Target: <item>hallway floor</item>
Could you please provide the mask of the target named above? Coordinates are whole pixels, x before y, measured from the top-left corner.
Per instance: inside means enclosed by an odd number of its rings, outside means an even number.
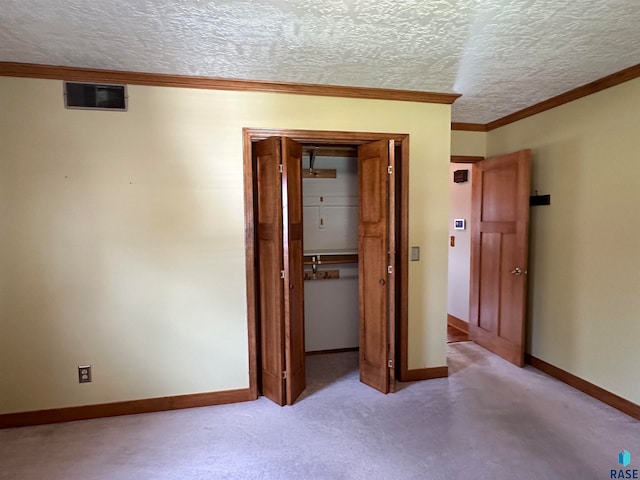
[[[403,384],[396,394],[383,395],[358,382],[358,352],[307,357],[308,387],[294,407],[280,407],[265,399],[245,403],[4,430],[0,430],[0,480],[60,479],[71,480],[108,479],[121,480],[222,479],[488,479],[495,480],[608,479],[611,469],[618,468],[617,455],[623,448],[631,452],[631,465],[625,468],[637,468],[640,455],[640,422],[561,383],[532,368],[519,369],[471,342],[449,344],[449,378]]]
[[[447,325],[447,343],[453,343],[469,341],[469,335],[465,332],[454,327],[450,325]]]

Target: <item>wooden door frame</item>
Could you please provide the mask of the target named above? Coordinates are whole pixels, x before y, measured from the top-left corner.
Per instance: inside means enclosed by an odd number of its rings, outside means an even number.
[[[401,158],[396,160],[396,180],[398,187],[396,194],[400,214],[396,217],[397,253],[396,270],[396,359],[394,360],[397,380],[403,381],[408,378],[408,265],[409,257],[408,236],[409,134],[307,130],[251,128],[244,127],[242,132],[243,142],[244,209],[245,215],[246,279],[250,394],[253,399],[258,397],[258,323],[257,293],[255,219],[254,174],[252,155],[252,143],[274,136],[286,136],[300,143],[358,145],[380,140],[394,140],[401,150]]]

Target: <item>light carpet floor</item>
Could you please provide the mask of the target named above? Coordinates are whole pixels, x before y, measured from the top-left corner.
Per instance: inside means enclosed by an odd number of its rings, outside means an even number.
[[[617,455],[623,448],[632,453],[632,464],[625,468],[637,468],[640,455],[640,422],[589,397],[530,367],[518,369],[470,342],[449,345],[449,378],[404,384],[396,394],[383,395],[358,382],[357,352],[307,357],[308,387],[294,407],[280,407],[265,399],[237,404],[4,430],[0,431],[0,480],[60,479],[69,480],[111,479],[117,480],[232,479],[533,479],[608,479],[610,470],[617,468]]]

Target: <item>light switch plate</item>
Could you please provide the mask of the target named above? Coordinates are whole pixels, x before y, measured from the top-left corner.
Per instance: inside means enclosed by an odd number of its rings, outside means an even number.
[[[411,246],[410,251],[410,260],[413,261],[419,261],[420,259],[420,247],[418,246]]]

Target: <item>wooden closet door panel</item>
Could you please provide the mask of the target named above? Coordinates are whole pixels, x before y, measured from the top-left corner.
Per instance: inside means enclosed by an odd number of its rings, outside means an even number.
[[[396,353],[395,349],[396,327],[395,321],[396,315],[396,283],[397,279],[396,258],[396,176],[395,141],[391,139],[388,143],[388,163],[392,173],[388,177],[388,210],[389,214],[388,225],[388,264],[391,268],[391,273],[388,274],[388,314],[387,318],[389,335],[388,340],[388,349],[387,360],[393,359],[392,363],[388,365],[389,380],[389,392],[395,392],[395,357]]]
[[[282,195],[280,167],[281,159],[281,138],[273,137],[254,144],[253,151],[257,180],[257,228],[258,279],[261,349],[262,394],[282,406],[285,402],[283,373],[285,369],[284,360],[284,307],[283,284],[281,273],[283,266]]]
[[[301,145],[288,138],[282,137],[282,163],[283,167],[282,180],[283,228],[284,260],[284,311],[286,384],[286,403],[292,405],[305,388],[305,354],[304,309],[303,256],[302,178],[302,149]]]
[[[387,170],[389,161],[389,141],[383,140],[359,146],[359,230],[358,234],[359,256],[360,349],[360,381],[384,393],[389,392],[389,369],[388,365],[389,331],[389,288],[390,278],[387,270],[389,258],[389,175]]]

